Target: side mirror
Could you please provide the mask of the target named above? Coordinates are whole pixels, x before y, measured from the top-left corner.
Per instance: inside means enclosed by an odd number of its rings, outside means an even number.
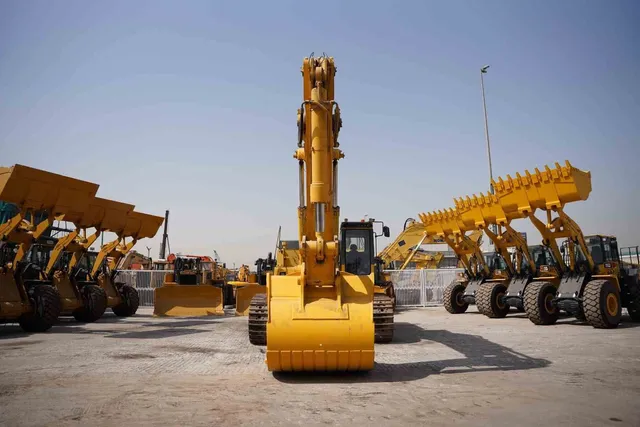
[[[390,230],[388,226],[383,226],[383,233],[384,237],[390,237]]]
[[[563,255],[565,252],[565,247],[563,246],[560,247],[560,251]]]

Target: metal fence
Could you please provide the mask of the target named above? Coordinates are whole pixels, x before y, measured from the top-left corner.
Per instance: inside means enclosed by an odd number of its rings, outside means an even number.
[[[394,285],[396,296],[396,304],[399,306],[430,306],[442,304],[444,288],[452,282],[456,277],[458,273],[463,272],[463,269],[421,269],[419,270],[392,270],[388,271],[391,275],[391,280]]]
[[[461,269],[408,269],[404,270],[389,270],[396,294],[396,302],[398,306],[429,306],[442,304],[444,288],[453,281],[458,273],[464,271]],[[154,306],[154,289],[161,286],[164,280],[164,275],[173,270],[120,270],[116,279],[134,287],[139,291],[141,306]]]

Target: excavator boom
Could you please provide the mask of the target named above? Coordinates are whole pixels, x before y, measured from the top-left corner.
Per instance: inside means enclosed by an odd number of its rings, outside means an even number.
[[[333,57],[304,58],[302,69],[303,83],[303,103],[298,112],[299,142],[294,157],[298,162],[300,181],[300,204],[298,208],[300,267],[285,276],[267,274],[267,295],[257,295],[252,302],[252,308],[266,310],[266,361],[269,371],[354,370],[369,370],[373,368],[374,350],[373,298],[374,293],[373,250],[373,229],[359,229],[351,223],[349,229],[342,228],[341,244],[337,240],[339,216],[337,196],[337,161],[344,156],[338,147],[338,135],[341,125],[340,111],[334,98],[334,78],[336,69]],[[346,250],[339,254],[342,244],[352,249],[345,264]],[[250,331],[253,321],[261,322],[264,317],[253,318],[250,311],[249,319]],[[351,269],[352,265],[360,268]]]

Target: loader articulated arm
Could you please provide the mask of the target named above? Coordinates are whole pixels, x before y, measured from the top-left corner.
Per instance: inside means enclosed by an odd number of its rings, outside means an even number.
[[[500,205],[507,215],[528,217],[543,237],[543,244],[551,249],[561,269],[565,272],[569,271],[574,272],[576,268],[576,258],[575,245],[579,246],[591,271],[595,270],[595,263],[589,251],[583,234],[578,224],[569,217],[564,211],[564,206],[568,203],[587,200],[591,190],[591,177],[590,172],[581,170],[574,167],[566,160],[564,167],[557,163],[553,169],[548,166],[542,171],[536,168],[534,174],[525,169],[524,177],[517,172],[515,179],[508,175],[506,179],[499,178],[492,182],[496,196]],[[569,238],[569,266],[564,263],[562,254],[556,240],[560,238]],[[546,212],[546,224],[535,215],[537,209]]]
[[[482,253],[480,243],[480,239],[474,241],[466,232],[476,230],[473,225],[465,224],[459,214],[455,209],[447,209],[440,211],[420,214],[420,218],[425,228],[428,235],[434,235],[444,240],[454,252],[458,258],[463,264],[468,274],[472,277],[488,277],[490,273],[489,267],[486,262]]]

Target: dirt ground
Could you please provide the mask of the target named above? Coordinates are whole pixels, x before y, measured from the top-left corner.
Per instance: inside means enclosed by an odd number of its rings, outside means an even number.
[[[0,325],[0,426],[143,425],[147,426],[196,425],[262,426],[277,425],[313,425],[368,423],[379,425],[534,426],[640,426],[640,330],[626,318],[617,330],[598,330],[569,318],[552,327],[536,327],[520,314],[511,314],[507,319],[489,319],[475,312],[451,316],[441,308],[405,310],[397,313],[394,342],[376,346],[376,368],[370,373],[330,375],[275,375],[265,370],[264,348],[251,346],[246,335],[246,317],[171,319],[155,319],[146,307],[133,318],[119,319],[109,313],[97,323],[84,325],[65,320],[45,334],[23,334],[17,325]]]

